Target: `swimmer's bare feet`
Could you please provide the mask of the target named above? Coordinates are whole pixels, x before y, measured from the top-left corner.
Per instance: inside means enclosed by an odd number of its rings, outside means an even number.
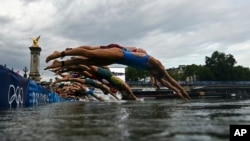
[[[47,63],[51,60],[61,57],[61,53],[58,51],[54,51],[53,53],[48,56],[47,55],[46,62]]]
[[[62,62],[57,60],[53,60],[55,61],[50,65],[48,66],[43,70],[46,70],[56,68],[62,67]]]

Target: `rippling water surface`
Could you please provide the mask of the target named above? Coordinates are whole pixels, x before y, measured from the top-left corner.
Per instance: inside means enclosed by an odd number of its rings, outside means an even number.
[[[170,140],[177,141],[220,141],[229,141],[229,124],[250,124],[250,100],[231,100],[215,99],[201,99],[188,101],[178,100],[165,100],[145,100],[142,102],[129,101],[125,102],[64,102],[24,108],[0,109],[0,140],[3,141],[52,141],[58,140],[65,141],[73,140],[102,141],[138,141],[142,140],[159,141],[166,141]]]

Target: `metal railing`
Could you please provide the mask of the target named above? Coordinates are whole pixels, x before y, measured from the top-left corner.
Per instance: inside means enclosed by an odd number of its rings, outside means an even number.
[[[183,81],[178,81],[179,84],[183,86],[195,86],[210,85],[250,85],[250,81],[195,81],[191,82]],[[151,82],[147,82],[133,81],[126,81],[127,84],[131,86],[152,86]]]

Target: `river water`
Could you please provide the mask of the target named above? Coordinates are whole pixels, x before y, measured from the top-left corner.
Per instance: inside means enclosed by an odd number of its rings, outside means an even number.
[[[0,109],[0,141],[57,141],[55,140],[66,141],[82,140],[91,141],[141,141],[145,140],[154,141],[229,141],[229,130],[230,124],[250,124],[250,100],[224,99],[214,99],[198,99],[187,101],[174,99],[152,100],[145,100],[141,102],[132,101],[110,102],[64,102],[42,105],[38,106],[7,109]]]

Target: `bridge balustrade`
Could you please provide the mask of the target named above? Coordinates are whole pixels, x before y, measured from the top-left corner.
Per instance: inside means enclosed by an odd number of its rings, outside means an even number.
[[[183,86],[198,86],[213,85],[250,85],[250,81],[198,81],[190,82],[182,81],[178,81],[179,84]],[[151,82],[147,82],[135,81],[126,81],[126,83],[130,86],[136,86],[147,87],[152,86]]]

